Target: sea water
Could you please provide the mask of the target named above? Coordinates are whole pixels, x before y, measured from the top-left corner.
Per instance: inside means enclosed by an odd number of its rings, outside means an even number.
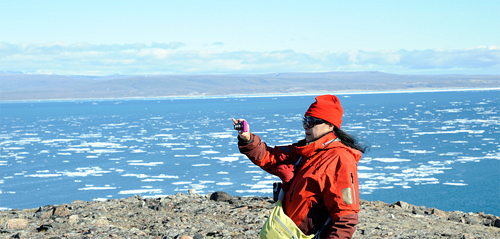
[[[237,133],[233,128],[231,118],[244,118],[249,122],[251,132],[259,135],[270,146],[290,144],[304,138],[304,131],[301,124],[303,113],[314,100],[313,95],[294,95],[296,96],[225,97],[181,99],[177,98],[10,102],[0,103],[0,208],[4,210],[15,208],[23,209],[53,204],[69,203],[75,200],[102,200],[140,195],[144,197],[156,197],[175,194],[194,188],[200,195],[221,190],[239,196],[272,196],[272,182],[280,180],[252,164],[237,148]],[[341,128],[369,144],[371,149],[359,162],[360,197],[370,201],[379,200],[389,203],[400,201],[451,211],[480,212],[500,215],[500,90],[484,90],[480,91],[419,92],[338,94],[345,112]]]

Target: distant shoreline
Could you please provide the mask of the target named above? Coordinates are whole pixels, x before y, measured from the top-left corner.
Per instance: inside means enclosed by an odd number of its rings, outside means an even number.
[[[500,89],[500,75],[399,75],[380,72],[319,72],[317,73],[295,73],[223,75],[196,75],[110,76],[106,77],[90,76],[35,75],[25,74],[0,75],[0,102],[12,101],[35,102],[42,100],[99,100],[152,99],[194,99],[250,97],[272,97],[304,95],[315,95],[327,93],[341,94],[370,94],[393,93],[446,91],[491,90]]]
[[[236,98],[254,98],[279,97],[302,96],[314,96],[324,94],[344,95],[377,94],[387,94],[410,93],[442,92],[479,91],[500,91],[500,87],[493,87],[491,88],[447,88],[425,89],[399,90],[377,91],[361,91],[357,90],[349,91],[327,92],[328,91],[320,92],[322,91],[307,93],[277,93],[249,94],[227,95],[194,95],[164,96],[146,97],[102,98],[78,98],[56,99],[23,100],[0,100],[0,103],[31,103],[54,102],[88,101],[116,101],[139,100],[172,100],[195,99],[213,99]]]

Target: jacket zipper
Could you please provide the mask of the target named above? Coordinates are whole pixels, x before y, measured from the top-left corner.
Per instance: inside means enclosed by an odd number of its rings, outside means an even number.
[[[294,191],[294,189],[297,183],[296,181],[294,185],[292,188],[291,193],[290,191],[289,202],[293,201],[292,200],[292,196]]]
[[[312,158],[322,151],[331,143],[340,139],[336,138],[334,139],[329,141],[323,144],[325,146],[321,149],[319,151],[318,149],[316,153],[309,157],[304,161],[306,161],[311,158]],[[292,201],[292,197],[295,187],[298,182],[295,182],[294,186],[293,186],[291,191],[290,193],[290,197],[289,201],[291,202]],[[302,163],[302,157],[301,155],[298,161],[295,166],[295,168]],[[294,181],[297,175],[296,174],[301,171],[299,170],[298,169],[296,173],[294,170],[294,175],[292,179],[292,181]]]
[[[296,187],[297,182],[294,182],[296,178],[296,174],[301,170],[297,170],[297,167],[301,164],[302,160],[302,156],[300,156],[298,160],[295,164],[294,169],[294,175],[292,179],[291,179],[294,184],[290,193],[289,199],[290,203],[292,200],[292,196],[294,191],[295,185]]]
[[[282,225],[282,227],[286,229],[291,236],[295,239],[297,239],[297,238],[284,224],[278,217],[278,216],[275,215],[275,219]]]
[[[351,172],[351,181],[352,189],[354,197],[354,202],[356,206],[357,203],[356,196],[356,192],[354,184],[354,181],[353,172]]]

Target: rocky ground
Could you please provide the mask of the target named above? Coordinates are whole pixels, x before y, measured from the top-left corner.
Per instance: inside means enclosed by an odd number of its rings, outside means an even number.
[[[176,238],[257,238],[261,227],[274,205],[271,197],[232,197],[222,191],[202,196],[192,192],[188,195],[180,193],[171,196],[159,198],[142,198],[138,196],[120,199],[86,202],[77,200],[70,204],[50,205],[33,209],[0,211],[0,238]],[[432,208],[411,205],[404,202],[398,202],[391,204],[361,200],[360,220],[353,238],[500,238],[500,217],[481,213],[447,212]]]

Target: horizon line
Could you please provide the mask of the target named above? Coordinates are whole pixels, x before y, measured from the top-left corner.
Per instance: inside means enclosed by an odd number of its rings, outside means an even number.
[[[196,99],[223,99],[246,98],[284,97],[305,96],[310,96],[327,94],[340,95],[351,95],[374,94],[387,94],[410,93],[449,92],[459,92],[463,91],[467,92],[472,91],[500,91],[500,87],[493,87],[491,88],[451,88],[412,90],[400,90],[378,91],[341,91],[337,92],[327,91],[321,91],[309,93],[293,93],[281,94],[277,93],[261,94],[252,94],[218,95],[204,95],[192,96],[188,95],[174,96],[146,97],[104,98],[90,98],[58,99],[23,100],[0,100],[0,104],[5,103],[33,103],[56,102],[86,101],[120,101],[143,100],[173,100]]]

